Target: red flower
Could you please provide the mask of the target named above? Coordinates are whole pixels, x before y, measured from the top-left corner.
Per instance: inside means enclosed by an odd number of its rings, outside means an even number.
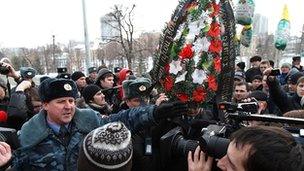
[[[215,40],[211,40],[211,43],[209,47],[209,51],[215,53],[220,53],[220,52],[222,49],[222,41],[217,39],[213,39]]]
[[[211,89],[213,91],[217,91],[218,86],[217,83],[216,77],[213,75],[209,75],[208,78],[208,85],[209,89]]]
[[[220,34],[220,24],[217,22],[212,22],[210,26],[211,26],[207,34],[208,36],[213,37],[218,37]]]
[[[190,59],[193,57],[194,53],[192,49],[192,45],[191,44],[187,44],[181,51],[179,54],[179,55],[182,60],[187,58]]]
[[[186,6],[187,11],[189,11],[193,9],[198,5],[197,2],[191,2],[193,3],[188,3]]]
[[[6,122],[8,117],[7,113],[4,111],[0,111],[0,122]]]
[[[214,67],[216,72],[219,73],[221,72],[221,59],[218,55],[217,57],[215,57],[213,61],[214,63]]]
[[[167,64],[164,66],[164,70],[166,74],[169,74],[170,66],[171,65]]]
[[[210,17],[214,17],[218,15],[220,10],[220,5],[215,3],[214,1],[212,4],[213,11],[210,15]]]
[[[165,79],[163,83],[164,89],[165,87],[165,91],[167,91],[167,92],[171,90],[174,84],[173,79],[169,74]]]
[[[197,87],[195,91],[194,91],[192,95],[193,99],[193,101],[197,102],[199,103],[204,101],[206,97],[206,92],[204,88],[202,87]]]
[[[177,95],[176,95],[178,99],[182,102],[186,102],[189,101],[189,98],[187,94],[183,93],[177,93]]]

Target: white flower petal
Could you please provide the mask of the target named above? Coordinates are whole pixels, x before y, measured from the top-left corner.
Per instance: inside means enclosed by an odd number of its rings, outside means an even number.
[[[203,82],[207,77],[206,72],[204,70],[196,69],[195,70],[192,74],[193,82],[193,83],[202,84]]]
[[[176,78],[175,83],[176,83],[180,82],[185,81],[185,76],[186,78],[187,71],[185,72],[179,76],[177,77]]]
[[[178,72],[182,70],[181,61],[179,60],[176,61],[172,60],[173,61],[169,64],[170,66],[169,73],[176,75]]]

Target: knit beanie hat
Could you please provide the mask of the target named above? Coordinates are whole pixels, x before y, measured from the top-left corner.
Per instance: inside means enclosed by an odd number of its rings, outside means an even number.
[[[304,73],[300,72],[297,72],[291,75],[290,76],[288,82],[289,80],[290,84],[296,85],[299,78],[303,76],[304,76]]]
[[[101,88],[99,86],[92,84],[87,86],[83,89],[82,93],[82,97],[83,96],[86,103],[89,103],[93,98],[95,94],[101,90]]]
[[[101,80],[104,75],[109,73],[113,75],[114,77],[113,71],[112,73],[109,69],[105,68],[103,68],[99,70],[98,75],[96,79],[95,84],[99,85],[100,80]]]
[[[84,77],[85,77],[84,73],[83,73],[80,71],[76,71],[71,75],[71,79],[74,81],[77,81],[79,78]]]
[[[126,170],[131,169],[132,161],[132,157],[133,151],[131,139],[131,134],[124,124],[120,122],[113,122],[107,124],[92,131],[85,137],[81,148],[80,149],[78,161],[78,171],[83,171],[88,170],[92,171],[97,170]]]

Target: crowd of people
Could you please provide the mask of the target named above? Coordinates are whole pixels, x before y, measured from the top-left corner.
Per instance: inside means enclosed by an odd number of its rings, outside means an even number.
[[[56,78],[42,77],[38,86],[33,80],[37,72],[33,67],[21,67],[19,75],[11,64],[2,62],[2,66],[6,67],[9,71],[5,76],[14,78],[17,85],[13,89],[4,81],[0,79],[0,123],[2,128],[10,128],[17,130],[18,146],[14,146],[4,139],[0,143],[0,165],[3,170],[111,170],[131,171],[148,170],[154,171],[161,170],[187,170],[192,171],[223,170],[287,170],[296,171],[304,170],[304,151],[302,144],[304,140],[300,137],[296,139],[289,132],[282,128],[266,125],[262,122],[251,122],[231,134],[226,153],[223,157],[215,159],[210,156],[202,146],[195,146],[192,150],[184,151],[185,156],[180,153],[170,152],[169,160],[164,161],[164,157],[162,153],[163,137],[174,128],[180,127],[186,139],[197,140],[201,135],[201,130],[207,125],[219,123],[218,108],[203,108],[196,103],[190,102],[171,101],[164,93],[157,90],[149,77],[135,76],[131,69],[117,67],[112,71],[105,67],[88,67],[88,77],[81,71],[76,71],[70,74],[66,68],[57,68],[58,74]],[[247,70],[244,62],[237,63],[235,72],[233,97],[231,102],[240,103],[256,100],[258,105],[256,113],[263,115],[273,115],[291,117],[304,118],[304,75],[303,68],[300,64],[301,57],[294,57],[292,64],[285,63],[281,66],[279,74],[275,72],[272,62],[259,56],[255,56],[250,59],[250,65]]]

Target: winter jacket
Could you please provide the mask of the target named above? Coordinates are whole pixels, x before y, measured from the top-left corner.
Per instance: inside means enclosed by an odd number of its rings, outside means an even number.
[[[302,107],[300,103],[301,99],[302,98],[298,96],[297,93],[293,94],[292,96],[288,96],[288,95],[285,91],[281,89],[280,85],[277,79],[272,80],[267,79],[267,84],[269,88],[269,93],[270,97],[273,101],[276,104],[283,114],[289,111],[294,110],[302,109]]]
[[[17,91],[19,92],[14,92],[11,96],[7,111],[8,111],[8,126],[17,130],[20,130],[23,124],[30,118],[34,115],[32,111],[28,108],[29,103],[31,103],[29,98],[27,98],[25,93],[22,91]]]

